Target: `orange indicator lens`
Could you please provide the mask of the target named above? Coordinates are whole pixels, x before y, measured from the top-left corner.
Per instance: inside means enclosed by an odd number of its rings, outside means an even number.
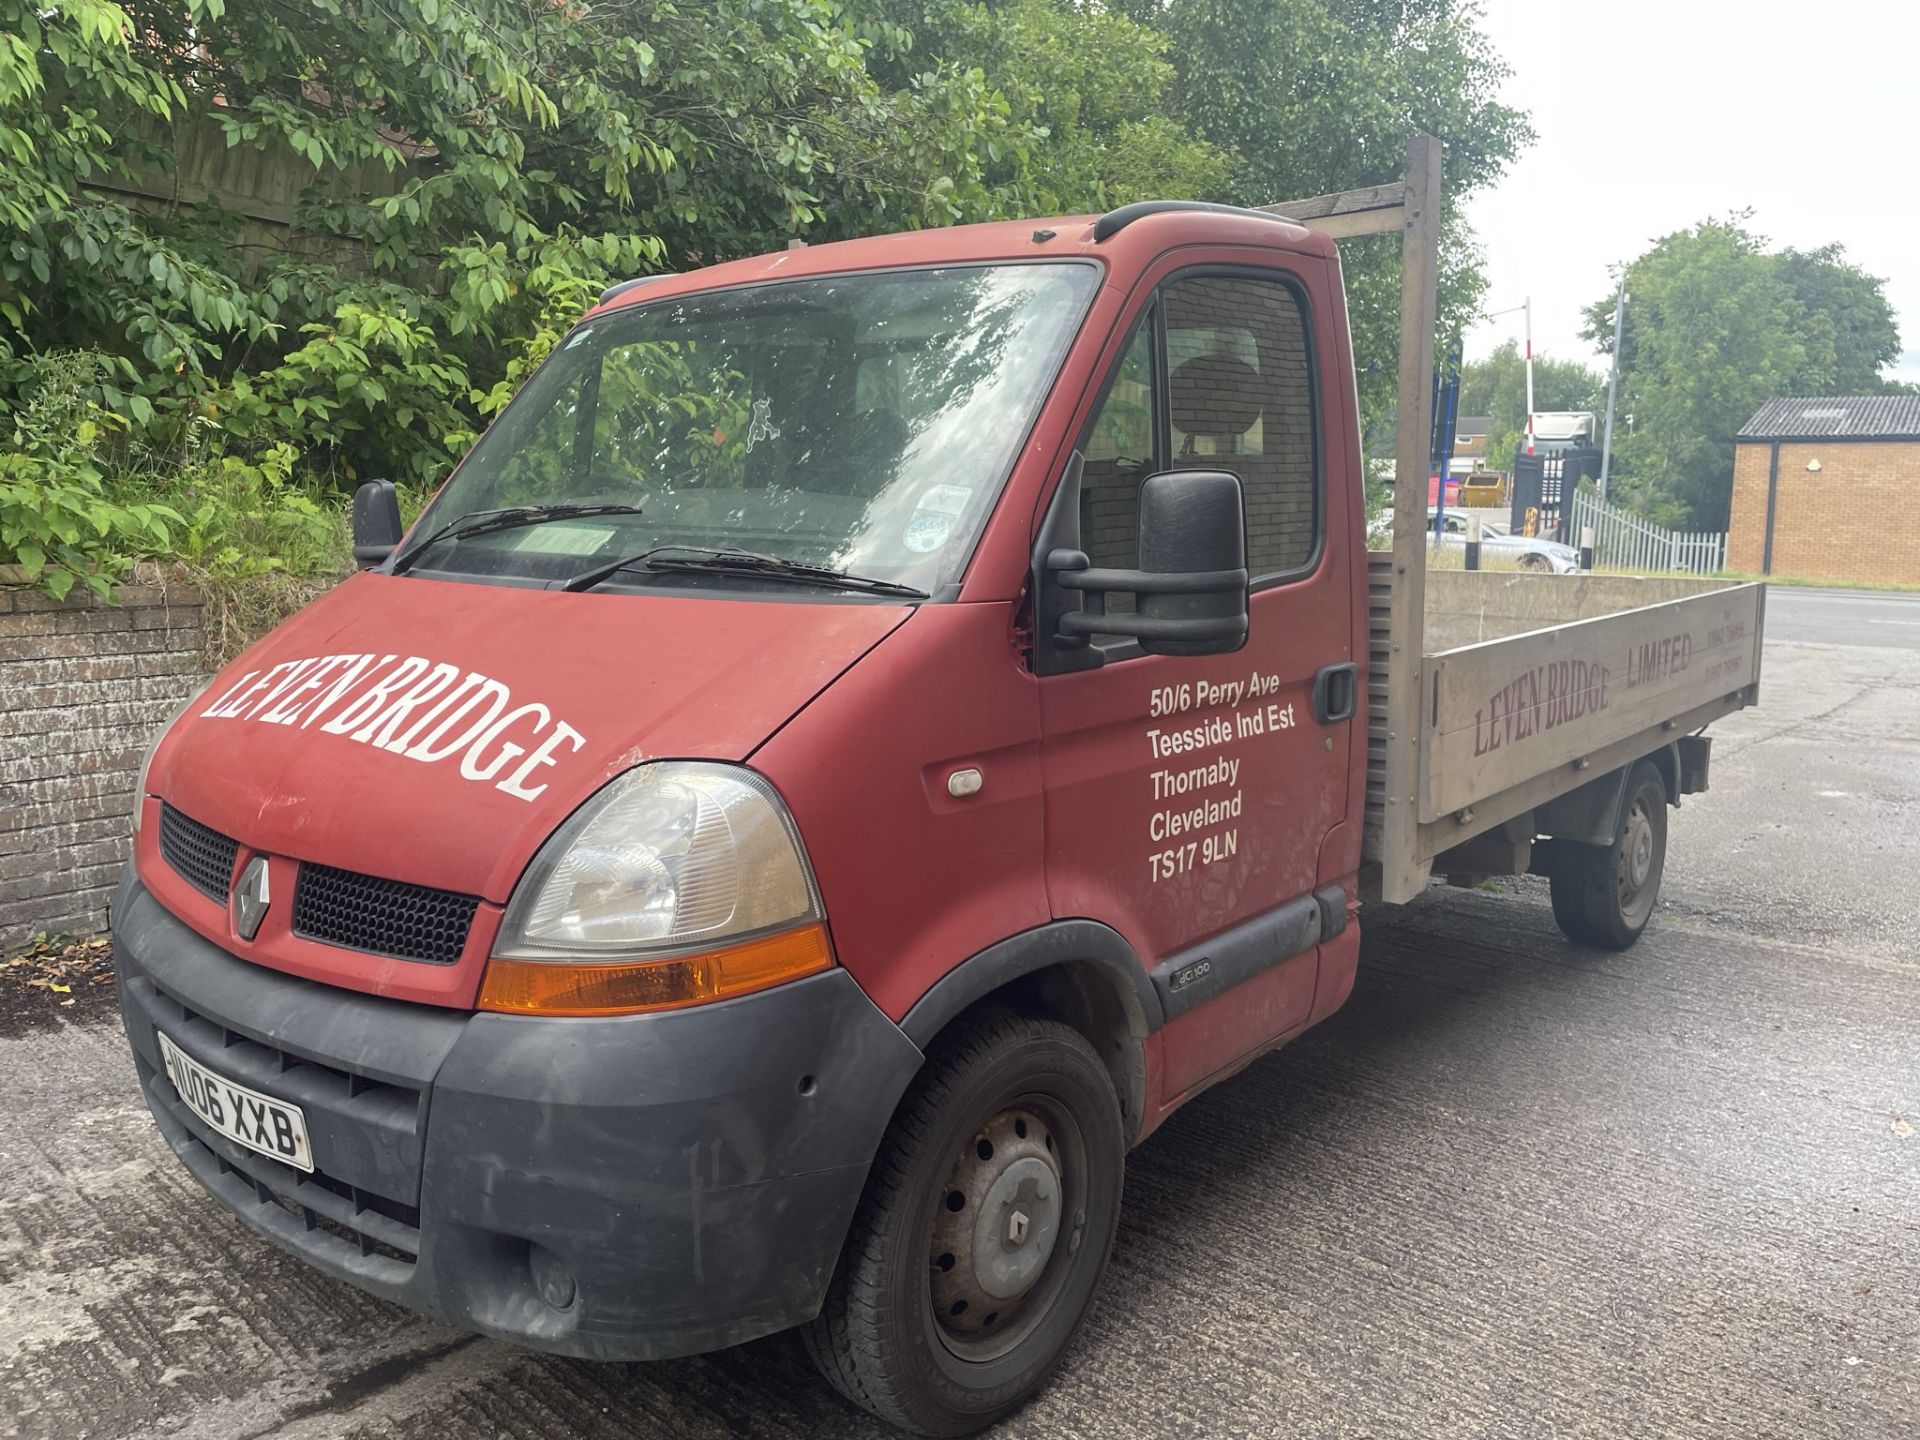
[[[642,962],[582,963],[492,959],[487,966],[477,1008],[502,1013],[578,1016],[622,1014],[673,1009],[746,994],[828,969],[834,962],[824,926],[817,923],[708,952]]]

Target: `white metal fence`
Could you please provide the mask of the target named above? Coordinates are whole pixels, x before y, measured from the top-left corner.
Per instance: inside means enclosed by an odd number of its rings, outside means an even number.
[[[1595,567],[1643,571],[1671,571],[1710,574],[1725,568],[1727,535],[1723,533],[1674,531],[1607,503],[1594,491],[1583,485],[1574,495],[1569,517],[1568,543],[1579,547],[1585,528],[1593,529]]]

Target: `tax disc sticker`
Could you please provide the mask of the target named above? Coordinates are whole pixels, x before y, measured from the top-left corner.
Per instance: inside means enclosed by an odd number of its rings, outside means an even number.
[[[904,543],[909,550],[921,554],[933,552],[945,544],[951,533],[952,521],[949,516],[917,510],[907,523],[904,535]]]
[[[512,546],[513,550],[531,553],[576,556],[582,557],[597,554],[616,533],[613,527],[563,523],[525,527]]]

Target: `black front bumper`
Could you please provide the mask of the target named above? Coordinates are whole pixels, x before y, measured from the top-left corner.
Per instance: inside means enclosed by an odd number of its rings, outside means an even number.
[[[718,1349],[800,1323],[817,1313],[880,1137],[922,1054],[840,970],[750,997],[677,1012],[592,1020],[478,1015],[392,1001],[293,978],[234,958],[169,915],[128,870],[111,913],[123,1015],[146,1099],[172,1149],[214,1196],[253,1228],[328,1272],[376,1294],[465,1328],[557,1353],[604,1359],[654,1359]],[[156,1029],[211,1070],[303,1108],[317,1168],[311,1176],[227,1141],[183,1105],[160,1064]]]

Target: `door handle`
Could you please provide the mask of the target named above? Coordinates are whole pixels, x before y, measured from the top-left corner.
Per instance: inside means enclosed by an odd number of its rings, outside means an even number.
[[[1315,675],[1312,694],[1312,704],[1315,717],[1323,725],[1351,719],[1355,713],[1357,701],[1357,666],[1350,661],[1323,666]]]

